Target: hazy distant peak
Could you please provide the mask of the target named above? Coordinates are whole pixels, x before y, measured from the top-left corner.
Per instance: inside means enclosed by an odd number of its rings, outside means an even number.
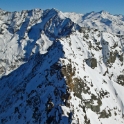
[[[104,10],[102,10],[98,13],[103,14],[108,14],[110,13]]]

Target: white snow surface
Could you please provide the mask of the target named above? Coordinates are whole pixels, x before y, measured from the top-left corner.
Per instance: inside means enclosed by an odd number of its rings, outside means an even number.
[[[89,13],[84,14],[68,13],[64,13],[66,17],[70,18],[73,22],[77,23],[82,27],[88,27],[97,29],[101,31],[105,31],[110,33],[119,34],[124,34],[124,16],[122,15],[113,15],[105,11],[95,12],[94,11]]]

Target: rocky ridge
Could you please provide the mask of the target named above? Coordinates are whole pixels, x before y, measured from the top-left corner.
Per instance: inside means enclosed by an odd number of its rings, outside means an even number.
[[[100,30],[103,28],[95,28],[85,25],[85,23],[74,22],[73,17],[68,18],[67,15],[55,9],[42,10],[38,9],[28,10],[20,12],[9,12],[0,10],[0,85],[0,118],[1,124],[11,124],[9,123],[28,124],[47,124],[51,123],[56,124],[69,123],[76,124],[87,124],[116,123],[123,124],[124,122],[123,115],[124,117],[124,101],[123,97],[124,91],[124,68],[123,64],[124,42],[124,36],[122,30],[119,30],[118,25],[112,28],[117,28],[121,33],[112,32],[107,30]],[[82,19],[91,19],[91,13],[86,15]],[[119,15],[118,20],[122,21],[121,17]],[[104,23],[108,27],[108,23]]]

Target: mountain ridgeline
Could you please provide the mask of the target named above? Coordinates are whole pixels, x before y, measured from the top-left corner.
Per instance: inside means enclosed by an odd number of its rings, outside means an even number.
[[[111,123],[116,124],[124,124],[124,49],[124,16],[120,15],[112,15],[109,13],[104,11],[98,12],[93,12],[85,14],[68,13],[64,13],[55,9],[49,9],[45,10],[37,9],[32,10],[24,10],[20,12],[8,12],[0,9],[0,123],[3,124],[102,124],[107,124]]]

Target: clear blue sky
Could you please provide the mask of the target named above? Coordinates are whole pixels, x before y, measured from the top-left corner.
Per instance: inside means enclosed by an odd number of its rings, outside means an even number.
[[[15,11],[28,10],[36,8],[45,9],[51,8],[55,8],[64,12],[70,12],[85,13],[93,11],[97,11],[96,12],[103,10],[107,11],[113,14],[120,14],[124,15],[124,0],[0,0],[0,8],[6,10],[11,11]]]

